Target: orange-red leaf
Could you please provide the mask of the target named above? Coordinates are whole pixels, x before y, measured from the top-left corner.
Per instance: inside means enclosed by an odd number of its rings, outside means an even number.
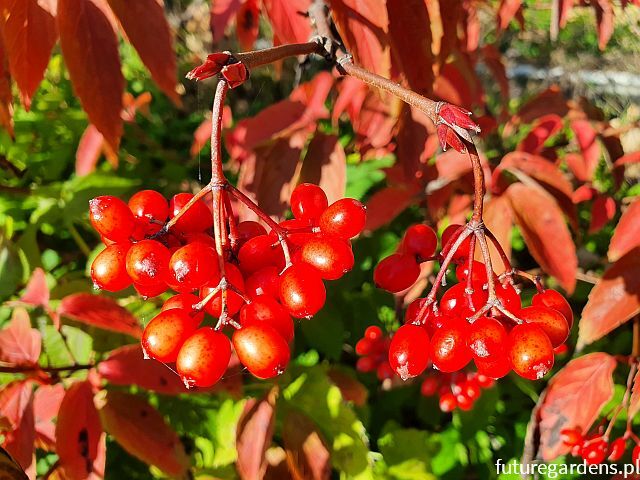
[[[640,370],[635,374],[633,382],[632,391],[629,403],[628,412],[628,418],[633,418],[640,410]]]
[[[79,142],[76,154],[75,170],[77,176],[84,176],[92,173],[95,169],[100,156],[103,150],[104,137],[93,124],[89,124],[83,133]]]
[[[588,120],[579,119],[571,122],[571,128],[573,131],[584,162],[584,170],[586,177],[582,180],[588,180],[592,179],[600,157],[600,146],[597,140],[597,133]]]
[[[494,196],[485,202],[483,218],[486,226],[498,240],[508,258],[511,256],[511,232],[514,220],[514,216],[510,202],[507,196]],[[495,271],[503,271],[501,270],[503,264],[497,251],[492,242],[489,242],[490,253],[493,260]],[[476,255],[481,255],[480,251],[476,251]],[[481,256],[477,258],[481,260]]]
[[[344,197],[346,185],[346,158],[344,150],[337,136],[333,135],[328,135],[317,132],[310,142],[303,162],[299,181],[317,184],[326,192],[329,203],[330,204],[339,199]]]
[[[33,272],[27,285],[25,291],[21,297],[20,301],[27,304],[35,306],[48,307],[50,297],[50,293],[46,281],[46,277],[43,268],[36,268]]]
[[[614,14],[612,0],[597,0],[593,3],[596,13],[596,17],[598,33],[599,46],[600,50],[604,50],[614,30]]]
[[[239,475],[242,480],[249,480],[262,478],[267,468],[265,453],[271,444],[275,420],[275,406],[277,391],[275,387],[260,400],[253,398],[247,400],[237,425],[236,436],[236,447],[238,456],[236,466]]]
[[[557,85],[553,85],[527,101],[519,110],[517,114],[512,117],[503,130],[503,137],[507,137],[514,134],[515,128],[518,124],[522,123],[527,124],[544,115],[553,114],[563,117],[568,113],[568,104],[562,93]]]
[[[317,480],[329,479],[331,474],[331,459],[330,450],[317,425],[307,416],[295,410],[290,410],[285,417],[283,428],[283,438],[289,469],[292,473],[294,478]]]
[[[614,385],[612,375],[616,365],[615,359],[606,353],[596,352],[571,361],[550,380],[543,403],[539,411],[540,423],[540,452],[544,461],[549,461],[569,451],[570,447],[563,444],[560,438],[560,431],[565,428],[572,428],[579,427],[586,433],[597,418],[602,408],[612,397],[614,393]]]
[[[23,382],[23,388],[24,392],[21,396],[23,408],[19,421],[15,426],[13,430],[5,432],[2,446],[15,460],[27,474],[31,478],[35,478],[35,461],[34,448],[35,436],[34,419],[33,396],[30,382]],[[17,477],[21,479],[24,477]]]
[[[87,293],[76,293],[63,298],[56,312],[60,315],[82,323],[95,326],[104,329],[127,334],[137,338],[141,337],[142,329],[135,318],[129,311],[117,304],[117,302],[111,298]]]
[[[55,425],[52,420],[58,415],[60,406],[65,394],[64,388],[61,383],[53,385],[47,385],[39,386],[34,395],[34,408],[35,420],[36,440],[39,448],[51,451],[55,448]]]
[[[498,25],[499,29],[504,30],[506,29],[511,21],[516,15],[516,14],[522,5],[522,0],[502,0],[499,7],[498,12]]]
[[[56,452],[59,456],[60,466],[63,470],[66,478],[73,480],[96,479],[103,478],[106,456],[105,435],[100,422],[100,418],[94,404],[92,386],[88,381],[74,383],[67,391],[61,403],[57,418],[55,433],[56,439]]]
[[[412,204],[419,190],[410,186],[391,186],[382,189],[374,193],[369,199],[367,203],[367,216],[365,229],[368,231],[373,231],[390,222]]]
[[[515,216],[515,220],[532,255],[544,271],[556,277],[563,288],[569,293],[573,292],[576,282],[577,259],[575,246],[559,206],[552,197],[541,189],[525,185],[521,183],[515,183],[508,188],[506,192],[509,197]]]
[[[634,248],[640,246],[640,199],[637,199],[626,208],[617,225],[609,245],[608,256],[609,260],[613,262],[617,260]]]
[[[210,24],[213,35],[214,42],[219,42],[224,36],[225,31],[228,25],[242,4],[242,0],[216,0],[211,2]]]
[[[640,247],[636,247],[621,258],[607,270],[591,291],[587,303],[584,307],[579,325],[579,330],[577,347],[578,349],[599,339],[636,315],[640,312],[640,266]]]
[[[595,233],[601,230],[616,214],[617,206],[614,198],[606,195],[598,195],[593,202],[591,209],[591,219],[588,232],[591,234]]]
[[[137,0],[133,2],[126,0],[108,0],[110,6],[120,22],[129,40],[133,44],[141,59],[150,72],[154,80],[163,92],[176,104],[180,103],[179,95],[176,90],[177,78],[176,58],[172,43],[172,36],[164,13],[163,0]]]
[[[32,98],[45,73],[52,50],[57,38],[55,19],[51,12],[44,8],[38,0],[3,0],[0,4],[0,25],[8,58],[11,73],[20,90],[21,99],[25,109],[29,110]]]
[[[16,307],[13,312],[11,321],[7,327],[0,331],[0,361],[15,365],[36,365],[41,351],[41,336],[38,330],[31,327],[29,315],[25,309],[20,307]]]
[[[15,430],[19,426],[30,399],[32,391],[32,382],[20,380],[12,382],[3,386],[0,390],[0,430]]]
[[[243,50],[251,50],[258,36],[259,30],[259,16],[260,10],[257,0],[245,0],[245,1],[237,12],[236,17],[236,33],[239,42]]]
[[[12,106],[13,97],[11,89],[11,79],[8,67],[8,62],[6,58],[6,54],[1,37],[0,38],[0,126],[6,129],[12,138],[14,134],[13,125],[13,104]]]
[[[303,14],[308,11],[311,1],[309,0],[263,0],[264,10],[273,28],[275,44],[292,43],[302,43],[308,41],[312,34],[310,23],[305,18]]]
[[[636,152],[629,153],[617,159],[614,163],[614,165],[616,168],[627,164],[636,163],[640,162],[640,151],[636,151]]]
[[[113,149],[117,149],[123,130],[121,114],[124,79],[121,71],[117,37],[109,19],[102,10],[101,0],[59,0],[57,17],[62,51],[75,90],[90,120],[103,135]]]
[[[530,133],[517,145],[517,150],[535,154],[539,153],[543,148],[545,142],[562,128],[563,123],[561,118],[555,114],[549,114],[538,118],[533,124]]]
[[[175,431],[166,423],[162,415],[141,397],[124,392],[114,391],[102,391],[96,399],[99,408],[99,415],[105,430],[128,452],[146,463],[154,465],[173,478],[183,478],[187,472],[190,462],[183,445]]]

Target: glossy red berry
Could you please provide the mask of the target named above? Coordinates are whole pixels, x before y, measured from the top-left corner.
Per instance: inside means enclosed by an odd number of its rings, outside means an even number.
[[[543,292],[535,294],[532,299],[532,305],[537,306],[542,306],[554,309],[560,312],[565,318],[570,330],[574,320],[573,312],[566,298],[556,291],[551,289],[548,289]]]
[[[438,390],[440,383],[435,376],[427,376],[423,381],[421,385],[421,394],[424,396],[430,396],[435,395]]]
[[[640,467],[640,445],[637,445],[633,448],[632,453],[632,463],[636,468]]]
[[[297,186],[291,194],[291,209],[294,216],[297,219],[303,220],[310,223],[317,224],[322,214],[328,207],[328,201],[325,193],[319,186],[308,183],[304,183]]]
[[[418,278],[420,274],[420,268],[414,257],[409,255],[393,254],[379,262],[374,271],[374,281],[377,286],[390,292],[395,293],[410,287]]]
[[[144,300],[158,296],[166,292],[168,287],[166,283],[162,282],[153,284],[143,285],[134,283],[133,285],[139,296]]]
[[[520,296],[513,285],[509,284],[503,284],[499,282],[496,282],[495,287],[496,295],[506,309],[511,312],[517,312],[521,307],[521,300]]]
[[[494,385],[495,383],[494,379],[491,378],[483,374],[479,373],[477,373],[475,378],[479,386],[483,388],[488,388]]]
[[[445,413],[452,412],[457,406],[457,402],[456,397],[452,392],[448,392],[440,396],[439,405],[440,410]]]
[[[565,428],[560,431],[561,442],[566,445],[572,447],[581,444],[583,440],[583,437],[579,428]]]
[[[316,268],[323,279],[330,280],[335,280],[341,277],[353,267],[354,263],[354,256],[350,245],[345,241],[336,237],[320,236],[310,240],[303,245],[300,250],[300,259],[304,262]]]
[[[512,366],[508,357],[505,353],[501,354],[488,360],[480,358],[474,357],[474,362],[476,366],[478,373],[484,377],[488,378],[491,381],[504,377],[512,370]]]
[[[473,260],[472,267],[472,282],[476,283],[481,285],[487,283],[487,276],[485,264],[481,262]],[[467,261],[466,261],[459,264],[456,268],[456,276],[459,282],[462,283],[467,281],[469,270],[469,265]]]
[[[231,357],[231,343],[228,337],[210,327],[205,327],[196,331],[185,340],[179,351],[176,362],[176,370],[187,387],[211,387],[221,379],[227,368]]]
[[[608,453],[608,460],[612,462],[617,462],[621,459],[625,452],[626,448],[626,440],[622,437],[621,437],[611,442]]]
[[[169,204],[163,195],[156,191],[152,190],[143,190],[134,194],[129,200],[128,205],[135,218],[138,219],[139,223],[143,228],[145,234],[152,234],[158,232],[166,221],[169,214]]]
[[[92,264],[91,269],[91,277],[95,287],[108,291],[114,292],[126,288],[132,284],[132,282],[126,270],[126,259],[130,244],[128,243],[118,243],[110,245],[97,255]]]
[[[357,359],[356,366],[357,371],[364,373],[368,373],[373,371],[377,368],[378,362],[373,358],[368,356],[364,356]]]
[[[472,409],[474,401],[470,398],[464,395],[460,394],[456,396],[457,406],[460,410],[464,411],[468,411]]]
[[[468,345],[474,357],[487,360],[492,361],[502,355],[507,342],[508,334],[501,322],[495,319],[486,317],[481,317],[468,327]]]
[[[405,312],[404,323],[415,323],[419,322],[424,324],[430,316],[434,315],[432,308],[428,307],[427,308],[422,318],[420,318],[420,313],[426,301],[426,298],[419,298],[412,301],[407,307]]]
[[[364,337],[365,338],[371,341],[378,341],[384,338],[384,334],[381,328],[377,326],[370,326],[365,330]]]
[[[569,328],[565,318],[559,311],[550,308],[537,306],[532,306],[521,309],[516,315],[527,323],[535,324],[541,327],[550,339],[553,346],[556,347],[562,344],[567,340],[569,333]]]
[[[459,234],[457,234],[458,231],[462,232],[461,227],[463,226],[456,224],[451,224],[443,232],[441,240],[442,246],[442,255],[446,256],[450,247],[452,247]],[[471,235],[464,240],[454,254],[453,260],[458,262],[464,260],[468,257],[470,249]]]
[[[601,464],[606,458],[609,446],[607,442],[602,438],[595,438],[597,439],[590,440],[588,444],[582,448],[581,455],[585,462],[590,465],[594,465]]]
[[[250,303],[243,306],[240,311],[240,322],[242,326],[247,326],[253,324],[259,324],[264,322],[274,328],[287,342],[292,342],[294,335],[294,326],[292,318],[284,307],[273,298],[269,296],[261,296],[254,300]]]
[[[200,232],[207,230],[213,226],[213,220],[211,212],[207,206],[199,199],[180,217],[173,228],[181,233]],[[170,202],[169,213],[172,218],[178,214],[181,210],[194,196],[189,193],[180,193],[173,196]]]
[[[241,292],[244,292],[245,286],[243,276],[239,269],[233,263],[225,262],[225,275],[227,282]],[[232,316],[236,314],[244,304],[244,299],[237,293],[231,289],[227,289],[227,314]],[[213,297],[205,306],[205,310],[211,315],[218,318],[222,315],[222,291],[218,291]],[[219,285],[220,279],[219,274],[209,283],[200,289],[200,298],[203,300]]]
[[[429,361],[429,337],[427,331],[423,328],[419,326],[409,324],[405,324],[399,328],[393,336],[389,348],[389,363],[398,376],[405,380],[419,375],[427,368]]]
[[[187,292],[192,291],[201,287],[215,277],[219,275],[218,264],[218,259],[215,251],[212,247],[200,242],[193,242],[177,249],[171,256],[169,263],[169,270],[172,277],[171,285],[176,287],[178,291]]]
[[[198,325],[204,320],[204,312],[194,310],[193,307],[200,302],[200,298],[194,294],[188,293],[180,293],[171,297],[164,302],[161,308],[162,311],[173,309],[181,309],[193,317],[195,323]]]
[[[215,239],[210,235],[206,233],[202,232],[191,232],[182,235],[183,243],[185,244],[189,244],[197,242],[202,243],[206,245],[215,249]]]
[[[265,324],[253,324],[235,331],[232,338],[233,345],[240,361],[254,376],[263,379],[271,378],[283,373],[290,359],[289,347],[286,341],[279,335],[275,329]]]
[[[508,349],[508,355],[514,372],[523,377],[532,380],[536,380],[540,379],[550,371],[554,363],[553,347],[550,340],[543,329],[536,324],[524,324],[516,325],[509,334]]]
[[[282,304],[289,312],[293,316],[297,318],[307,318],[316,314],[324,305],[326,298],[326,291],[321,277],[315,268],[303,263],[293,265],[282,273],[280,283],[279,297]]]
[[[364,205],[355,199],[345,198],[335,202],[326,209],[322,214],[319,221],[319,225],[322,232],[327,235],[333,235],[345,239],[349,239],[354,237],[361,233],[365,226],[366,218],[366,209]]]
[[[184,311],[179,309],[171,309],[161,312],[148,323],[144,330],[141,341],[143,350],[146,356],[166,363],[175,362],[179,351],[185,341],[196,329],[197,325],[193,317]]]
[[[102,236],[110,240],[117,242],[124,242],[129,240],[133,233],[136,225],[134,216],[126,203],[117,197],[111,196],[99,196],[89,201],[89,210],[91,223],[95,230]]]
[[[443,295],[440,301],[440,308],[442,313],[451,316],[467,317],[471,316],[480,308],[485,304],[488,298],[488,292],[484,290],[480,284],[471,284],[474,291],[471,295],[471,306],[469,303],[469,299],[465,291],[466,287],[466,282],[456,284],[447,290]]]
[[[246,220],[238,223],[236,228],[237,238],[240,245],[244,244],[248,240],[254,237],[267,234],[266,229],[259,223],[255,221]]]
[[[249,274],[269,266],[273,266],[279,269],[284,268],[284,255],[280,243],[270,235],[260,235],[247,240],[238,251],[238,260],[240,269],[244,272]]]
[[[170,255],[169,249],[156,240],[143,240],[133,245],[132,245],[127,254],[126,267],[128,273],[134,283],[144,286],[148,286],[161,284],[167,281]]]
[[[422,224],[409,226],[405,233],[401,245],[401,250],[403,254],[415,256],[418,262],[424,261],[433,256],[437,247],[438,240],[436,232],[429,226]]]
[[[467,344],[469,324],[464,319],[458,318],[452,318],[446,325],[441,328],[436,330],[431,339],[430,349],[434,367],[443,372],[454,372],[460,370],[469,363],[472,357],[472,353]]]
[[[267,295],[275,298],[279,298],[279,287],[280,283],[279,270],[275,267],[271,266],[267,266],[255,272],[248,277],[245,282],[245,287],[247,295],[251,298],[254,299],[261,295]]]

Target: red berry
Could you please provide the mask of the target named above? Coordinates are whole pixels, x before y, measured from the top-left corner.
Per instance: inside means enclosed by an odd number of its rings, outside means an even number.
[[[127,272],[134,283],[144,286],[157,285],[167,281],[168,269],[170,254],[169,250],[159,242],[154,240],[143,240],[133,245],[132,245],[127,254],[126,265]]]
[[[422,224],[417,224],[409,227],[406,231],[402,240],[401,249],[402,253],[414,256],[418,262],[424,261],[433,256],[437,247],[438,240],[436,232],[430,227]]]
[[[475,378],[479,386],[483,388],[488,388],[494,385],[494,379],[491,378],[483,374],[479,373],[478,373]]]
[[[350,245],[343,240],[333,237],[325,236],[321,236],[312,239],[307,242],[301,247],[300,254],[300,259],[304,262],[316,268],[324,280],[335,280],[341,277],[353,267],[354,263],[354,256]]]
[[[214,277],[219,275],[218,264],[218,259],[215,251],[212,247],[200,242],[194,242],[177,249],[171,256],[169,264],[169,269],[172,276],[172,286],[177,287],[178,291],[187,292],[200,288]]]
[[[507,332],[502,323],[495,319],[486,317],[481,317],[468,327],[468,345],[472,352],[475,358],[480,358],[488,361],[492,361],[502,355],[507,341],[508,336]]]
[[[418,278],[420,274],[420,268],[414,257],[408,255],[396,254],[392,254],[379,262],[374,271],[374,281],[377,286],[390,292],[395,293],[410,287]]]
[[[200,311],[196,311],[192,308],[200,302],[200,298],[194,294],[188,293],[180,293],[171,297],[164,302],[161,308],[161,311],[172,309],[181,309],[193,317],[195,323],[198,325],[204,320],[204,312]]]
[[[90,220],[95,230],[102,236],[110,240],[117,242],[121,242],[128,241],[132,235],[136,226],[135,220],[131,211],[125,202],[118,198],[113,196],[99,196],[89,201]]]
[[[358,359],[356,363],[356,368],[359,372],[366,373],[371,372],[377,368],[378,362],[372,357],[365,356]]]
[[[472,282],[482,285],[487,283],[487,276],[485,264],[479,261],[473,260],[472,269]],[[459,282],[463,283],[467,281],[469,270],[469,266],[467,261],[466,261],[459,264],[456,268],[456,276]]]
[[[240,322],[242,326],[246,326],[257,323],[259,324],[264,322],[274,328],[287,342],[291,342],[294,336],[294,325],[290,315],[284,307],[273,298],[268,296],[261,296],[250,303],[243,306],[240,311]]]
[[[508,355],[514,371],[519,375],[530,380],[534,380],[541,379],[544,375],[550,371],[553,366],[554,362],[553,348],[551,342],[543,329],[536,324],[524,324],[516,325],[509,334],[508,349]]]
[[[369,339],[365,337],[359,340],[356,344],[355,349],[356,353],[361,356],[369,355],[373,351],[374,342]]]
[[[404,380],[420,375],[427,368],[429,361],[429,337],[427,331],[423,328],[419,326],[409,324],[405,324],[399,328],[393,336],[389,348],[389,363],[395,372]]]
[[[583,439],[580,429],[576,428],[565,428],[560,431],[561,441],[566,445],[572,447],[578,445],[582,443]]]
[[[622,437],[621,437],[611,442],[610,447],[608,453],[608,460],[612,462],[616,462],[620,460],[624,454],[626,449],[626,440]]]
[[[91,269],[91,277],[94,285],[98,288],[113,292],[127,288],[132,282],[126,270],[126,261],[127,253],[130,247],[130,243],[116,243],[107,247],[97,255],[92,264]]]
[[[322,214],[319,221],[319,225],[321,230],[324,234],[336,236],[345,239],[349,239],[354,237],[361,233],[365,226],[366,218],[366,209],[364,205],[355,199],[345,198],[335,202],[326,209]]]
[[[632,453],[632,463],[637,469],[639,465],[640,467],[640,445],[637,445],[633,448]]]
[[[518,317],[525,321],[525,323],[535,324],[541,327],[550,339],[553,346],[556,347],[562,344],[567,340],[569,333],[569,328],[565,318],[559,311],[550,308],[535,306],[532,306],[521,309],[517,314]]]
[[[378,364],[376,371],[377,378],[381,381],[392,378],[395,375],[393,370],[387,361],[383,361]]]
[[[552,289],[548,289],[543,292],[535,294],[532,299],[532,305],[537,306],[543,306],[557,310],[564,316],[570,329],[572,327],[574,319],[573,312],[567,300],[558,292]]]
[[[162,311],[147,324],[144,330],[141,341],[143,350],[146,355],[152,358],[165,363],[173,362],[177,359],[178,353],[184,342],[197,329],[197,324],[191,316],[184,311],[179,309],[169,309],[171,310]]]
[[[266,324],[253,324],[235,331],[232,338],[233,344],[240,361],[254,376],[263,379],[275,377],[284,371],[289,361],[290,353],[287,342],[279,335],[275,329]]]
[[[254,299],[262,295],[267,295],[277,299],[279,295],[279,287],[280,283],[279,270],[275,267],[271,266],[267,266],[251,274],[246,280],[245,287],[247,295],[252,299]]]
[[[457,402],[456,397],[453,393],[448,392],[440,396],[439,407],[442,412],[452,412],[457,406]]]
[[[496,295],[506,309],[511,312],[517,312],[521,307],[521,300],[520,296],[516,290],[513,285],[507,284],[503,284],[498,281],[495,285]]]
[[[239,266],[242,271],[246,273],[252,273],[269,266],[274,266],[279,269],[284,268],[284,255],[280,243],[269,235],[261,235],[252,238],[245,242],[239,250],[238,255]]]
[[[297,219],[303,220],[310,223],[317,224],[322,214],[328,207],[328,201],[325,193],[319,186],[308,183],[304,183],[297,186],[291,194],[291,209],[294,216]]]
[[[147,285],[142,285],[134,283],[133,285],[138,294],[145,300],[151,298],[158,296],[164,293],[167,289],[167,284],[163,282]]]
[[[491,382],[495,379],[501,378],[507,375],[512,370],[512,366],[507,355],[503,353],[503,354],[488,360],[480,358],[474,358],[474,362],[478,371],[479,375],[487,378]]]
[[[435,376],[427,376],[423,381],[421,385],[421,394],[424,396],[430,396],[434,395],[438,390],[440,383]]]
[[[173,228],[177,231],[184,233],[205,231],[213,226],[213,220],[211,212],[207,206],[199,199],[180,217]],[[169,211],[172,218],[178,214],[181,210],[194,196],[189,193],[180,193],[173,196],[170,202]]]
[[[601,464],[605,459],[607,455],[608,449],[608,444],[605,440],[601,438],[596,438],[598,439],[591,440],[589,444],[583,447],[581,451],[581,455],[585,462],[590,465],[594,465]]]
[[[215,249],[216,245],[215,244],[215,239],[210,235],[206,233],[202,232],[191,232],[182,235],[183,240],[185,244],[189,244],[197,242],[204,244]]]
[[[280,283],[280,292],[279,296],[282,304],[289,312],[293,316],[297,318],[307,318],[316,314],[324,305],[326,298],[326,293],[324,285],[321,278],[316,269],[303,263],[293,265],[283,272]]]
[[[461,369],[468,364],[473,354],[467,345],[467,331],[470,325],[464,319],[458,318],[452,318],[445,326],[437,330],[433,335],[430,346],[431,354],[434,367],[443,372],[453,372]]]
[[[456,396],[457,405],[460,410],[464,411],[468,411],[472,409],[474,401],[470,398],[465,396],[465,395],[460,394]]]
[[[129,200],[128,205],[131,211],[144,229],[144,234],[152,234],[158,232],[166,221],[169,214],[169,206],[167,201],[163,195],[156,191],[152,190],[143,190],[134,194]]]
[[[254,237],[267,234],[266,230],[259,222],[253,221],[247,220],[249,221],[243,221],[238,223],[236,228],[238,241],[240,245],[244,244],[245,242]]]
[[[458,283],[449,288],[443,295],[440,301],[440,309],[442,313],[452,316],[468,317],[471,316],[486,303],[488,296],[487,291],[483,290],[481,284],[473,284],[472,287],[474,291],[471,295],[471,305],[470,307],[468,297],[465,291],[466,287],[466,283]]]
[[[185,340],[178,354],[176,364],[176,370],[187,387],[211,387],[221,379],[227,368],[231,357],[231,342],[223,333],[215,331],[212,327],[205,327],[198,330]]]
[[[365,330],[364,337],[367,339],[373,341],[377,341],[382,340],[384,336],[383,332],[380,327],[376,326],[370,326]]]
[[[443,232],[442,237],[442,253],[443,257],[447,255],[450,247],[455,243],[455,239],[459,236],[458,231],[462,232],[462,225],[452,224],[447,227]],[[453,259],[455,261],[461,261],[465,259],[469,256],[471,236],[468,236],[460,245],[454,254]]]
[[[228,283],[240,291],[244,292],[244,280],[242,274],[238,268],[233,264],[225,262],[225,276]],[[232,316],[236,314],[244,304],[244,299],[231,289],[227,289],[227,314]],[[205,310],[214,317],[219,318],[222,313],[222,292],[218,291],[213,297],[205,306]],[[219,285],[220,279],[219,275],[200,290],[200,298],[204,299]]]

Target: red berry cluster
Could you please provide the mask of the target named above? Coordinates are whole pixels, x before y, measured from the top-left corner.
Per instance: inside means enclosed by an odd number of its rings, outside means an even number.
[[[472,409],[475,402],[481,395],[481,389],[492,387],[495,381],[487,376],[476,372],[458,372],[451,374],[436,374],[425,377],[421,385],[421,394],[424,396],[432,396],[437,394],[439,397],[439,406],[442,412],[450,412],[457,408],[464,411]]]
[[[202,200],[186,193],[176,194],[169,203],[158,191],[146,190],[136,193],[127,203],[113,196],[101,196],[90,201],[90,220],[106,245],[92,263],[91,274],[95,287],[115,292],[131,285],[144,297],[154,297],[170,289],[178,293],[164,302],[161,312],[148,323],[143,333],[142,344],[146,355],[159,361],[176,364],[176,370],[188,386],[210,387],[221,378],[229,362],[232,344],[241,362],[256,377],[269,378],[280,374],[288,364],[294,331],[293,318],[310,318],[324,306],[326,295],[323,280],[336,280],[353,267],[354,261],[350,240],[364,229],[366,209],[359,201],[346,198],[329,205],[324,191],[316,185],[302,183],[292,192],[291,207],[294,218],[277,224],[265,215],[261,217],[271,228],[269,232],[261,223],[250,221],[236,223],[230,209],[230,202],[224,202],[223,230],[229,237],[217,235],[212,212]],[[201,326],[205,311],[219,320],[215,327]],[[231,341],[221,330],[226,324],[235,327]]]
[[[364,336],[356,344],[355,351],[361,357],[357,360],[356,367],[357,370],[364,373],[375,372],[379,380],[382,381],[392,377],[393,371],[388,361],[388,352],[391,340],[389,336],[384,333],[378,326],[371,326],[366,329]]]
[[[600,464],[607,460],[611,462],[617,462],[621,459],[625,452],[627,447],[627,442],[630,441],[633,434],[620,437],[610,441],[607,435],[597,432],[583,436],[581,429],[577,427],[564,429],[560,432],[562,442],[571,448],[571,454],[576,457],[581,457],[587,464],[594,465]],[[632,452],[632,463],[637,466],[640,459],[640,445],[636,438]]]
[[[554,363],[554,348],[559,347],[567,338],[573,322],[573,314],[567,300],[555,290],[545,290],[540,286],[531,306],[522,308],[520,295],[514,286],[512,270],[498,277],[493,271],[490,280],[484,263],[474,260],[475,239],[466,226],[452,225],[443,232],[440,258],[445,260],[438,278],[429,294],[412,302],[406,310],[405,323],[393,336],[389,351],[389,364],[402,379],[418,376],[432,363],[437,370],[446,373],[460,371],[473,359],[479,373],[492,378],[500,378],[512,370],[524,378],[539,379],[551,369]],[[399,292],[411,286],[419,276],[419,263],[434,258],[437,242],[436,232],[426,225],[414,225],[407,230],[398,252],[382,260],[375,269],[374,280],[378,286],[392,292]],[[446,291],[437,302],[436,292],[450,262],[456,265],[455,272],[458,282]]]

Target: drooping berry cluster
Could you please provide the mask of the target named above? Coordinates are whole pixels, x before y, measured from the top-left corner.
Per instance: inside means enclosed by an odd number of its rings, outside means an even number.
[[[394,374],[388,361],[388,352],[391,340],[378,326],[371,326],[366,329],[364,336],[356,343],[355,350],[360,357],[357,361],[356,366],[357,370],[364,373],[375,372],[379,380],[382,381],[389,378]]]
[[[611,462],[618,462],[624,454],[627,448],[627,443],[631,442],[633,446],[632,455],[632,463],[637,466],[640,459],[640,444],[635,436],[632,432],[616,439],[610,440],[607,434],[597,430],[591,434],[584,435],[579,427],[562,429],[560,433],[562,442],[570,448],[572,456],[582,458],[587,464],[594,465],[600,464],[607,460]]]
[[[291,207],[294,218],[278,224],[262,213],[261,218],[271,230],[255,220],[236,223],[226,194],[233,194],[245,203],[250,201],[229,184],[227,190],[214,192],[221,201],[222,219],[216,228],[216,204],[211,210],[201,199],[185,193],[175,195],[169,203],[159,192],[147,190],[136,193],[127,203],[113,196],[101,196],[90,201],[90,220],[106,245],[92,263],[91,274],[95,287],[116,292],[132,285],[143,297],[154,297],[170,289],[178,293],[164,302],[161,312],[148,323],[142,336],[142,346],[147,356],[166,363],[175,363],[177,371],[187,386],[210,387],[221,378],[229,362],[232,344],[242,364],[258,378],[270,378],[283,372],[290,358],[289,345],[294,335],[293,318],[310,318],[324,306],[326,295],[323,280],[336,280],[353,267],[354,261],[350,240],[361,232],[365,224],[365,208],[359,201],[346,198],[329,205],[324,191],[316,185],[300,184],[291,195]],[[220,320],[213,326],[201,327],[206,313]],[[227,325],[235,327],[231,340],[220,330]]]
[[[494,385],[495,381],[488,376],[475,372],[457,372],[452,374],[432,374],[425,377],[421,385],[421,394],[424,396],[432,396],[437,394],[439,397],[439,406],[442,412],[450,412],[457,408],[464,411],[471,410],[476,400],[480,397],[482,388],[489,388]]]
[[[564,297],[554,290],[546,290],[536,281],[539,291],[534,297],[532,305],[523,308],[518,290],[513,286],[513,277],[516,271],[509,266],[503,274],[498,276],[482,262],[475,260],[476,230],[469,226],[451,225],[442,233],[441,270],[429,294],[410,303],[405,314],[405,323],[393,336],[389,351],[389,364],[401,378],[406,379],[420,375],[431,364],[439,371],[447,373],[460,371],[473,359],[479,373],[492,378],[500,378],[512,370],[525,379],[541,379],[554,365],[554,349],[566,341],[573,322],[573,316],[570,306]],[[406,289],[416,281],[420,272],[419,263],[434,258],[437,242],[436,231],[425,225],[414,225],[406,231],[398,252],[382,260],[376,267],[374,279],[378,286],[394,293]],[[437,300],[437,291],[450,263],[454,265],[458,283],[452,286]]]

